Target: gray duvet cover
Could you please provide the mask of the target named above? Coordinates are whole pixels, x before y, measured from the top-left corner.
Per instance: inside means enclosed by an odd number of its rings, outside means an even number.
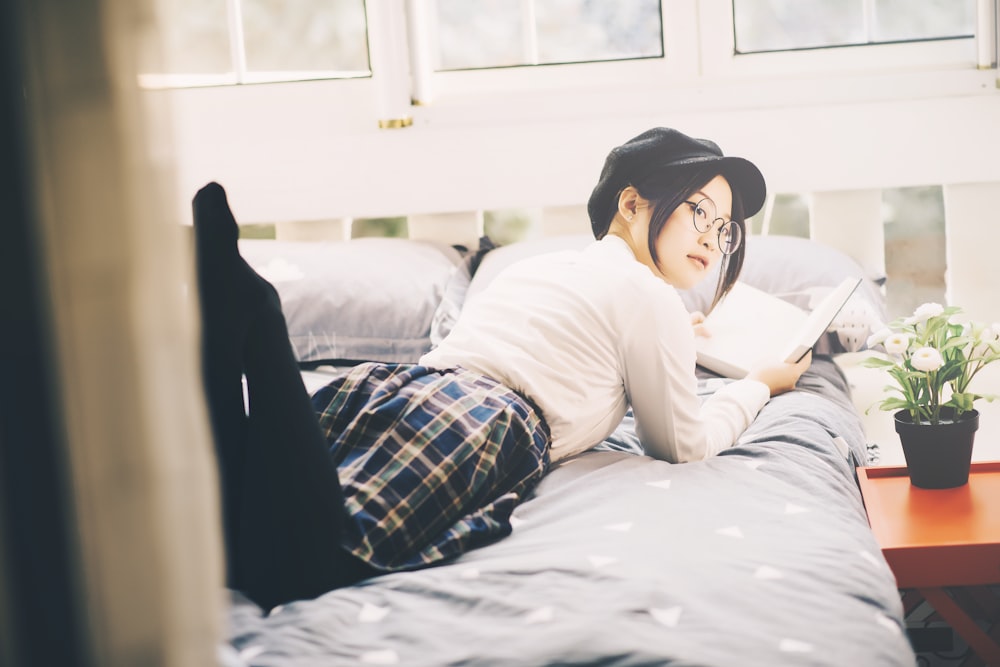
[[[359,665],[705,665],[912,665],[916,662],[903,630],[901,606],[893,578],[868,527],[853,468],[864,461],[866,443],[841,374],[831,361],[818,357],[796,391],[774,398],[733,448],[707,462],[673,465],[642,456],[627,423],[602,447],[559,463],[516,512],[513,535],[437,568],[388,575],[308,601],[289,604],[264,617],[256,606],[234,592],[225,664],[266,666]],[[703,382],[706,392],[721,381]]]

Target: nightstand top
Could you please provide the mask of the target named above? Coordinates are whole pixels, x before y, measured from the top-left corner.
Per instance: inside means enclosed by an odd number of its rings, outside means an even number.
[[[897,576],[900,587],[935,585],[962,585],[1000,582],[1000,461],[973,463],[968,484],[952,489],[922,489],[911,485],[905,467],[875,467],[858,469],[858,476],[870,524],[887,560]]]

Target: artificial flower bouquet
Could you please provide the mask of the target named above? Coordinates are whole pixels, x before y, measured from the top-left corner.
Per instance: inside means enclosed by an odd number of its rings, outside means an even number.
[[[926,303],[917,308],[912,316],[898,319],[868,338],[868,348],[882,345],[889,358],[869,357],[863,363],[868,367],[885,369],[896,383],[885,388],[891,394],[875,404],[883,410],[908,410],[912,423],[938,424],[945,420],[958,420],[963,413],[973,410],[973,403],[980,399],[993,401],[996,395],[969,392],[970,382],[985,366],[1000,359],[1000,322],[989,325],[963,320],[960,316],[961,308],[942,306],[936,303]]]

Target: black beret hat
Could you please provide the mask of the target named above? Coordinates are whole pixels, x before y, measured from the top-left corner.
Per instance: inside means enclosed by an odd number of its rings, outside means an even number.
[[[692,138],[675,129],[658,127],[646,131],[614,149],[608,154],[598,182],[588,202],[588,211],[595,237],[605,232],[618,202],[618,196],[623,189],[651,171],[685,165],[718,164],[720,172],[742,199],[745,217],[750,217],[763,207],[766,193],[765,181],[760,171],[753,163],[740,157],[724,156],[718,145],[709,140]]]

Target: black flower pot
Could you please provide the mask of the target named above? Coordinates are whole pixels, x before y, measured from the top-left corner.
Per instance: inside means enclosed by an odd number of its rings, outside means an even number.
[[[928,489],[939,489],[959,487],[968,482],[975,433],[979,425],[979,414],[977,410],[965,411],[957,421],[953,421],[953,409],[942,407],[941,414],[943,422],[938,424],[913,423],[909,411],[903,410],[894,414],[895,430],[899,435],[911,483],[915,486]]]

